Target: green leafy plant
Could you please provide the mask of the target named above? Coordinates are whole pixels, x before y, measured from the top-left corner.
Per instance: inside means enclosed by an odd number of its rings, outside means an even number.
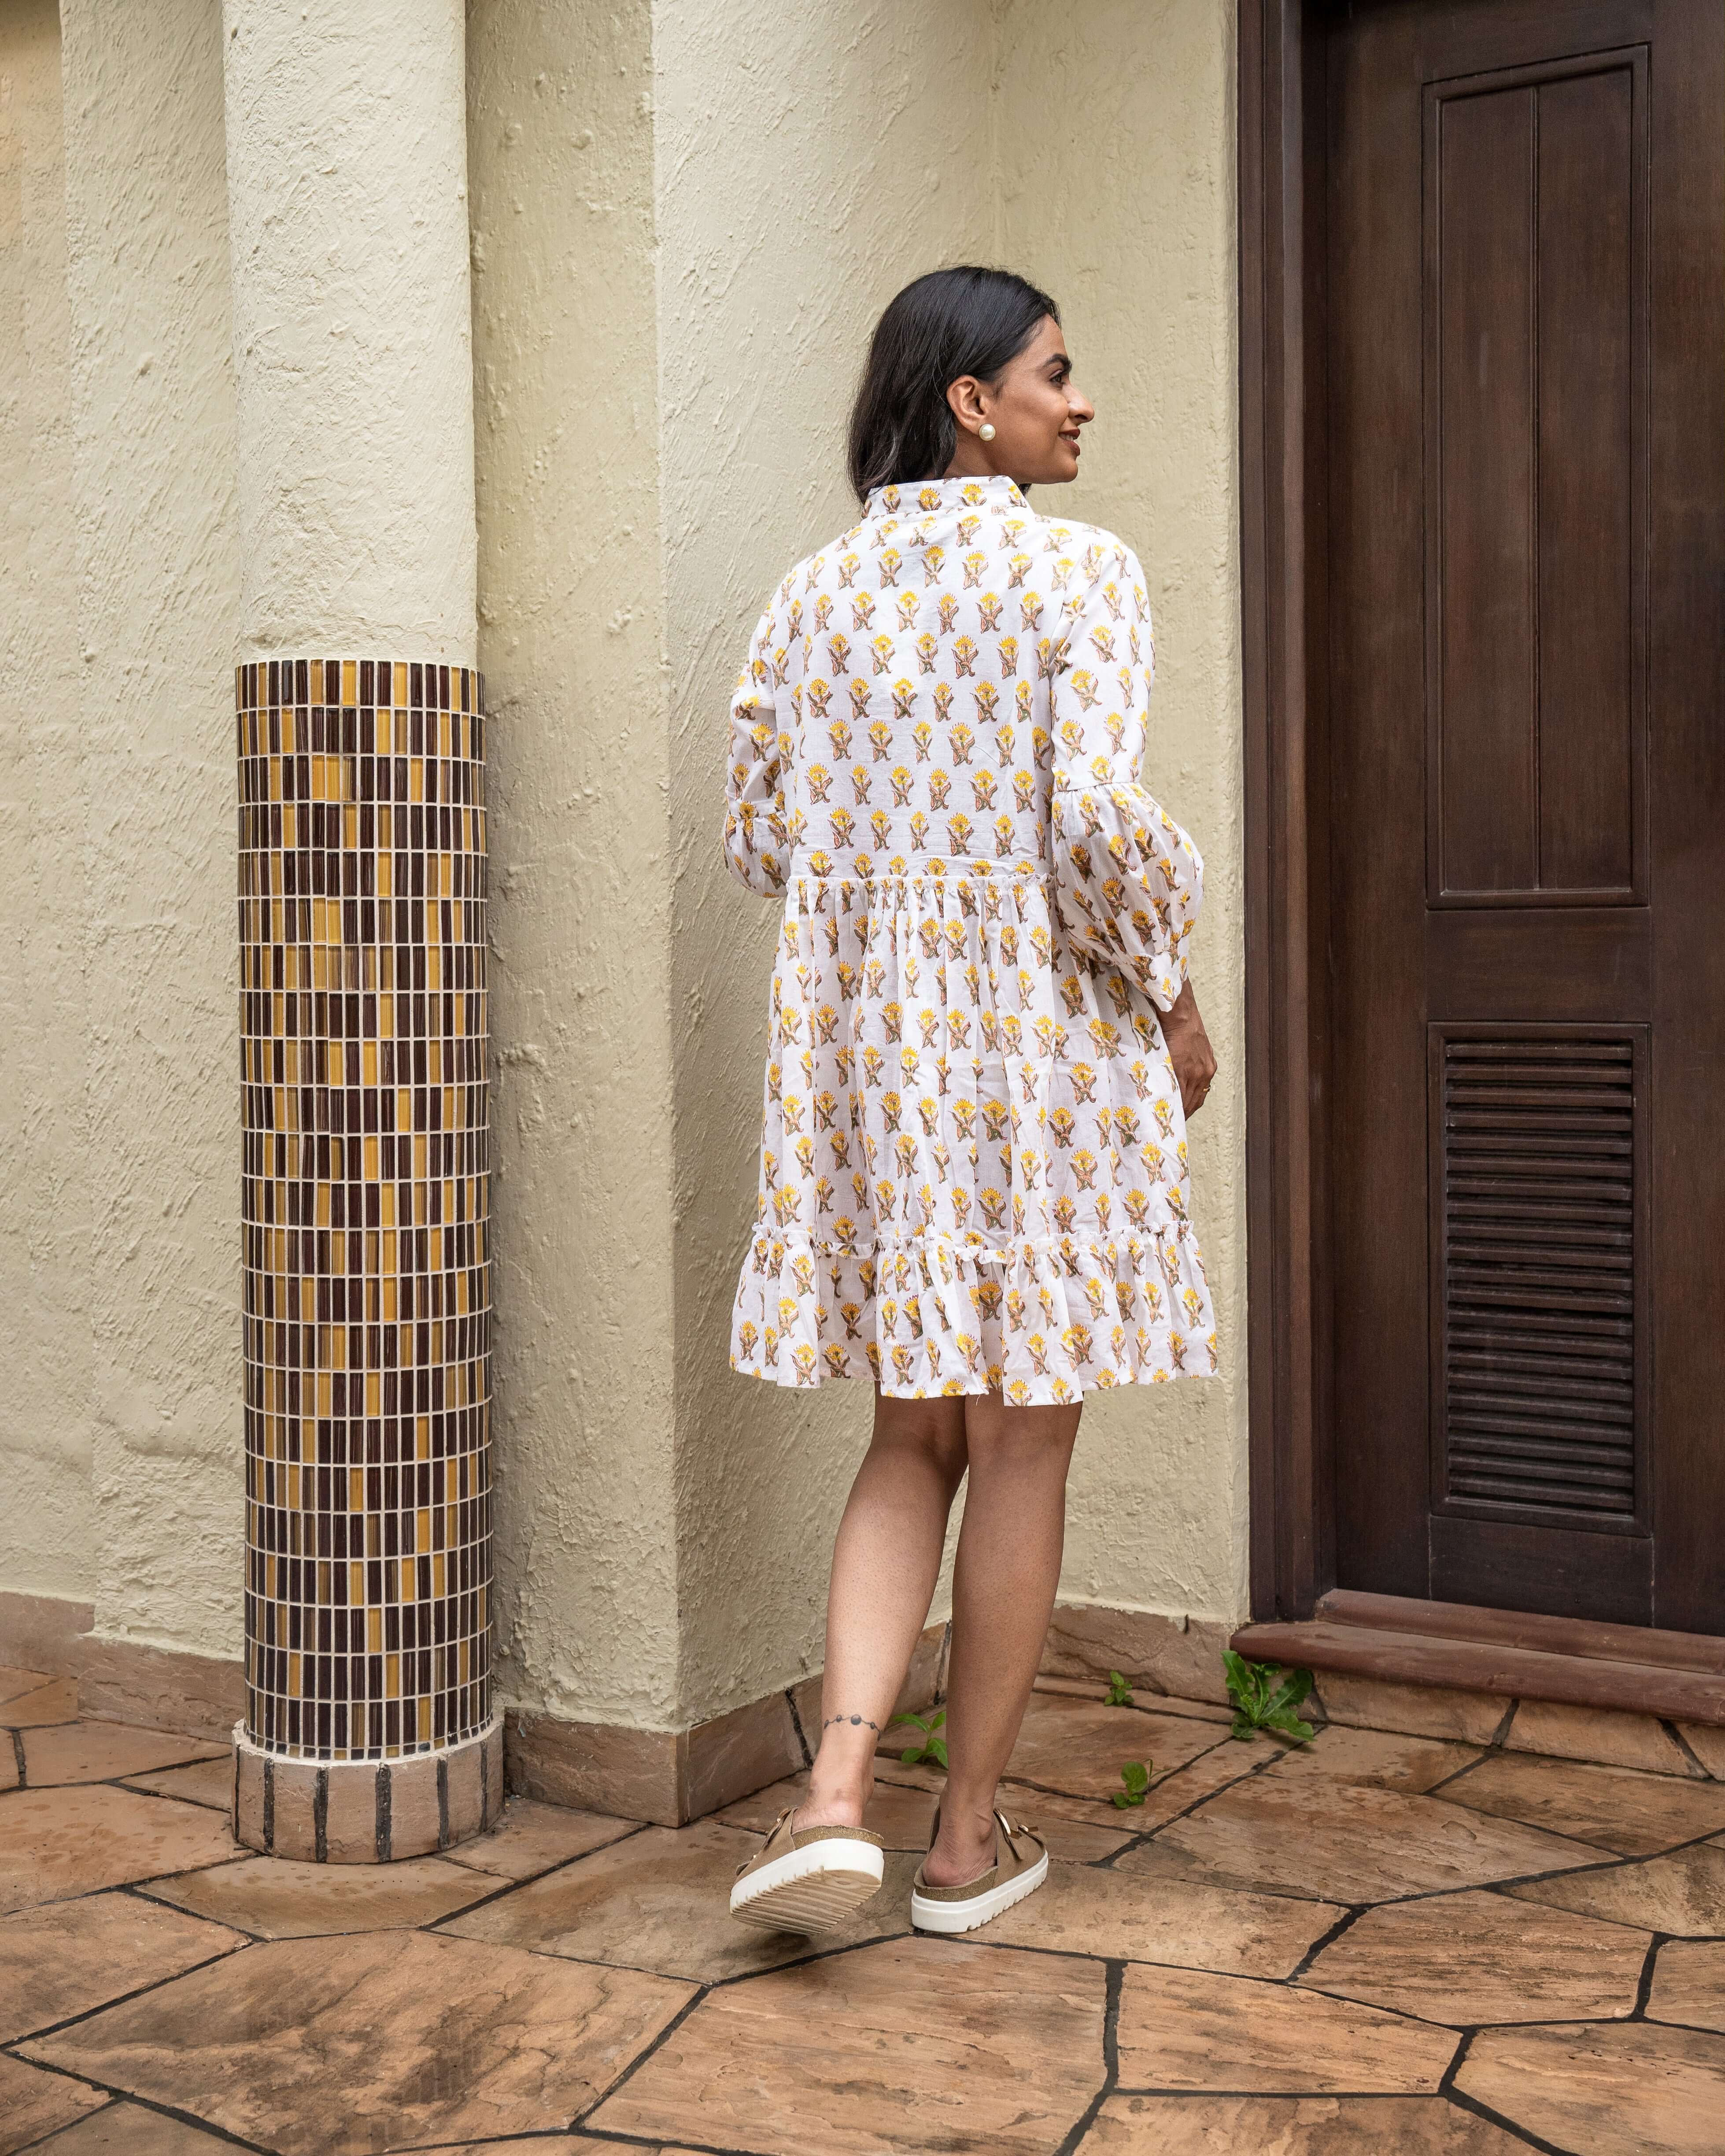
[[[1113,1794],[1111,1802],[1120,1810],[1144,1804],[1153,1763],[1127,1762],[1120,1770],[1124,1789]]]
[[[1232,1650],[1223,1652],[1227,1689],[1235,1712],[1231,1733],[1236,1738],[1248,1738],[1260,1728],[1273,1731],[1302,1743],[1310,1742],[1314,1734],[1313,1726],[1300,1719],[1296,1709],[1312,1691],[1314,1678],[1309,1670],[1283,1671],[1277,1665],[1251,1663]]]
[[[945,1771],[948,1764],[947,1744],[941,1731],[946,1719],[946,1711],[939,1708],[927,1720],[911,1712],[894,1717],[889,1728],[901,1723],[911,1724],[922,1733],[920,1742],[901,1753],[904,1764],[932,1764]]]
[[[1112,1706],[1128,1707],[1133,1705],[1133,1693],[1126,1678],[1117,1671],[1110,1670],[1106,1703]]]

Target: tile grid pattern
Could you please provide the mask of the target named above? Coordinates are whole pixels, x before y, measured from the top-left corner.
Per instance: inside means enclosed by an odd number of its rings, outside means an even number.
[[[285,658],[237,669],[247,1483],[247,1733],[280,1756],[333,1762],[398,1758],[459,1743],[490,1720],[489,1106],[485,980],[486,853],[483,680],[471,669],[378,660]]]
[[[16,1722],[23,1788],[1,1795],[0,1930],[0,2099],[33,2147],[81,2156],[173,2117],[176,2148],[269,2144],[289,2156],[322,2156],[331,2061],[341,2061],[352,2148],[547,2146],[752,2156],[939,2145],[986,2156],[1211,2156],[1274,2148],[1287,2156],[1511,2156],[1530,2148],[1611,2156],[1710,2147],[1725,2048],[1725,1835],[1696,1835],[1725,1810],[1718,1781],[1579,1765],[1468,1742],[1330,1726],[1306,1753],[1234,1747],[1206,1709],[1172,1700],[1142,1712],[1040,1696],[1014,1758],[1006,1803],[1109,1829],[1109,1854],[1060,1858],[1048,1888],[972,1940],[922,1940],[906,1930],[903,1887],[937,1779],[884,1757],[875,1795],[895,1885],[868,1927],[819,1943],[737,1938],[722,1902],[747,1814],[775,1811],[779,1789],[675,1832],[523,1804],[461,1858],[390,1867],[357,1897],[306,1869],[221,1860],[198,1815],[146,1761],[175,1758],[176,1739],[111,1725],[47,1724],[54,1704],[20,1671],[0,1723]],[[1327,1893],[1337,1874],[1435,1835],[1491,1882],[1445,1889],[1388,1875],[1338,1923]],[[1587,1849],[1558,1873],[1527,1880],[1513,1817],[1578,1827],[1615,1808],[1651,1862]],[[1158,1780],[1158,1817],[1122,1815],[1101,1799],[1123,1751],[1194,1753]],[[155,1815],[158,1829],[76,1842],[64,1835],[65,1806],[79,1798]],[[1304,1790],[1310,1876],[1291,1880],[1288,1822],[1252,1815]],[[1563,1878],[1586,1892],[1651,1897],[1604,1922],[1554,1906]],[[1337,1819],[1334,1798],[1363,1788],[1382,1800],[1388,1836]],[[1356,1945],[1373,1923],[1418,1927],[1414,1952]],[[427,1993],[455,2015],[426,2048]],[[1212,1884],[1255,1851],[1255,1884]],[[1669,1867],[1687,1862],[1690,1900],[1670,1902]],[[1186,1837],[1178,1870],[1157,1852]],[[1489,1814],[1468,1800],[1487,1777]]]

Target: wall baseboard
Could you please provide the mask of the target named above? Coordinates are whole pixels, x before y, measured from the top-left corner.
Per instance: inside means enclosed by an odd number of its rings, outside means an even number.
[[[80,1712],[92,1718],[121,1722],[223,1743],[244,1714],[244,1675],[242,1663],[95,1635],[92,1604],[17,1593],[0,1593],[0,1661],[77,1680]]]
[[[822,1677],[819,1673],[681,1731],[654,1731],[570,1719],[516,1707],[502,1707],[508,1789],[555,1804],[671,1825],[683,1825],[803,1769],[819,1743]],[[245,1712],[241,1664],[94,1635],[91,1604],[0,1592],[0,1661],[77,1679],[81,1713],[224,1743]],[[1140,1691],[1224,1702],[1220,1655],[1231,1631],[1227,1625],[1089,1605],[1060,1604],[1054,1613],[1040,1667],[1045,1676],[1100,1681],[1117,1668]],[[916,1712],[944,1697],[950,1626],[929,1625],[919,1640],[896,1712]]]
[[[1235,1628],[1225,1622],[1115,1609],[1098,1604],[1059,1604],[1053,1612],[1040,1671],[1045,1676],[1104,1681],[1113,1670],[1132,1680],[1135,1690],[1226,1705],[1228,1697],[1221,1656]]]

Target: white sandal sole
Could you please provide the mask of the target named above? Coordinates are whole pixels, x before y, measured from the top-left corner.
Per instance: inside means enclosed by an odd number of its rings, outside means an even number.
[[[730,1912],[739,1922],[763,1929],[814,1933],[839,1926],[879,1890],[885,1873],[882,1851],[873,1843],[834,1837],[791,1851],[738,1881],[731,1895]]]
[[[960,1900],[932,1900],[913,1888],[911,1901],[911,1920],[916,1929],[952,1935],[978,1928],[998,1917],[1042,1885],[1047,1877],[1049,1860],[1045,1851],[1035,1865],[983,1893]]]

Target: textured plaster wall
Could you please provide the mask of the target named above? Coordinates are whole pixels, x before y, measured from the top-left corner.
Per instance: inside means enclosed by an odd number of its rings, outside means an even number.
[[[671,876],[654,255],[652,23],[645,3],[603,11],[552,0],[472,0],[467,23],[480,531],[480,654],[490,705],[495,1444],[500,1686],[505,1698],[570,1716],[665,1728],[677,1722],[679,1600],[673,1466]]]
[[[0,1303],[8,1313],[6,1381],[0,1399],[0,1579],[16,1591],[88,1599],[95,1575],[89,1488],[94,1404],[90,1299],[92,1171],[85,1094],[86,968],[82,865],[87,804],[79,719],[75,530],[73,513],[59,33],[55,0],[16,0],[0,14],[0,1181],[6,1192],[7,1233],[0,1240]]]
[[[831,1535],[870,1426],[868,1389],[840,1385],[803,1396],[737,1378],[726,1365],[731,1294],[752,1222],[768,986],[778,911],[732,881],[719,851],[725,712],[745,645],[767,594],[792,562],[842,531],[856,512],[843,471],[843,435],[851,388],[875,316],[901,285],[933,264],[987,253],[993,193],[989,157],[990,14],[984,0],[737,0],[721,9],[665,2],[655,11],[662,486],[675,869],[671,947],[676,1173],[676,1496],[681,1613],[681,1707],[691,1721],[739,1703],[820,1666]]]
[[[1144,562],[1156,626],[1158,682],[1143,780],[1198,838],[1206,861],[1206,906],[1194,947],[1194,984],[1219,1058],[1219,1077],[1191,1135],[1196,1208],[1223,1344],[1221,1380],[1097,1396],[1087,1402],[1072,1479],[1063,1599],[1229,1620],[1245,1614],[1247,1545],[1242,789],[1239,630],[1233,8],[1223,0],[1096,0],[1053,13],[1036,0],[1001,0],[995,119],[1002,257],[1060,300],[1080,380],[1097,404],[1079,480],[1056,497],[1061,507],[1118,531]]]
[[[1244,1451],[1240,1215],[1238,665],[1234,541],[1230,11],[1210,0],[1088,7],[1075,20],[1010,0],[790,0],[699,9],[651,0],[604,16],[523,0],[470,0],[468,24],[482,649],[495,709],[499,1554],[506,1692],[567,1714],[662,1726],[703,1719],[819,1666],[830,1534],[870,1423],[861,1389],[796,1395],[737,1380],[725,1366],[729,1296],[750,1225],[773,910],[731,883],[717,852],[723,713],[745,639],[772,583],[854,513],[841,464],[847,400],[874,316],[910,275],[960,258],[1020,262],[1064,297],[1085,376],[1102,406],[1086,480],[1060,503],[1117,526],[1145,555],[1159,617],[1163,694],[1149,776],[1204,840],[1212,877],[1199,978],[1224,1070],[1194,1144],[1204,1228],[1228,1342],[1225,1381],[1093,1404],[1075,1474],[1066,1594],[1178,1614],[1232,1614],[1243,1605]]]
[[[227,162],[239,454],[238,509],[243,568],[242,656],[316,649],[471,664],[475,624],[475,512],[462,0],[311,0],[298,6],[229,0],[224,10]]]
[[[93,1592],[98,1631],[213,1655],[239,1653],[241,1639],[241,1384],[237,1304],[239,1116],[234,901],[234,761],[231,673],[239,604],[218,0],[155,0],[145,8],[62,0],[74,556],[80,679],[73,724],[85,817],[71,858],[66,932],[82,955],[82,1074],[53,1140],[70,1158],[88,1148],[88,1250],[67,1250],[54,1295],[85,1325],[90,1372],[52,1404],[64,1427],[90,1426]]]

